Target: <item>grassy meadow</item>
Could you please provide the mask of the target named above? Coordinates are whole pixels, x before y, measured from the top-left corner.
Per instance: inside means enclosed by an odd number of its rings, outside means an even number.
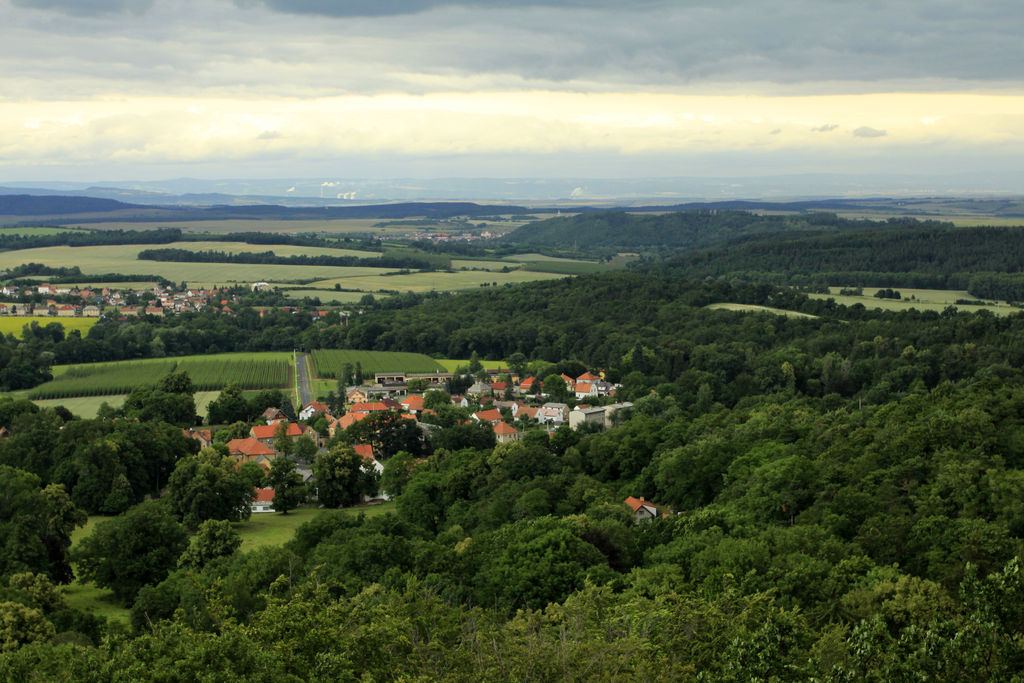
[[[725,310],[741,312],[765,312],[793,318],[816,318],[819,317],[809,314],[766,306],[731,303],[717,303],[706,306],[707,309],[714,310]]]
[[[507,273],[484,271],[422,272],[387,276],[383,274],[346,276],[316,281],[310,285],[322,289],[332,289],[336,282],[344,289],[353,289],[365,292],[377,292],[383,290],[404,292],[451,291],[476,288],[484,284],[493,284],[502,285],[565,277],[564,275],[516,270]]]
[[[0,334],[11,334],[21,339],[24,326],[33,322],[41,326],[45,326],[56,321],[62,325],[66,333],[72,330],[78,330],[84,334],[97,322],[99,318],[69,318],[45,316],[0,316]]]
[[[963,290],[935,290],[893,287],[896,291],[900,292],[903,298],[898,300],[873,297],[879,288],[862,288],[863,295],[858,296],[838,294],[842,287],[830,287],[830,294],[808,294],[813,298],[822,299],[833,298],[838,304],[849,305],[861,304],[867,308],[896,311],[915,309],[922,311],[930,310],[940,312],[951,306],[955,306],[958,310],[972,312],[986,310],[996,315],[1007,315],[1019,312],[1023,309],[1009,305],[1004,302],[991,302],[993,305],[955,304],[957,299],[978,299]]]
[[[442,366],[446,372],[454,372],[460,367],[468,367],[471,361],[467,359],[463,360],[453,359],[439,359],[435,361]],[[502,369],[506,368],[507,364],[500,360],[480,360],[481,365],[487,370],[496,369]]]

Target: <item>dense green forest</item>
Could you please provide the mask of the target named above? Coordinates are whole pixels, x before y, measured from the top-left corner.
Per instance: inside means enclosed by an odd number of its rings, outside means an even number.
[[[633,403],[619,424],[606,430],[527,429],[519,442],[496,444],[493,431],[439,394],[431,398],[431,429],[385,415],[339,431],[322,453],[308,452],[323,505],[346,505],[377,482],[361,474],[353,443],[374,443],[385,462],[381,483],[395,498],[394,513],[364,517],[326,509],[284,545],[242,552],[236,528],[252,485],[270,481],[287,509],[307,495],[288,458],[278,458],[269,474],[233,466],[221,445],[201,451],[178,427],[196,422],[191,382],[179,373],[133,392],[123,407],[91,420],[9,399],[0,401],[0,474],[8,484],[0,493],[0,678],[15,680],[361,680],[520,680],[649,678],[655,680],[1010,680],[1024,668],[1024,315],[879,311],[814,299],[781,285],[683,277],[678,261],[643,272],[616,272],[452,295],[403,295],[368,305],[350,324],[240,306],[231,318],[214,312],[126,322],[102,320],[85,335],[65,336],[59,326],[31,328],[25,344],[7,340],[3,352],[47,359],[110,354],[105,358],[265,348],[360,348],[500,359],[512,367],[587,368],[621,384],[615,399]],[[132,614],[128,628],[69,607],[58,587],[71,579],[72,564],[77,575],[111,591]],[[638,525],[623,500],[638,495],[659,506],[663,517]],[[119,513],[70,550],[70,531],[97,512]],[[716,302],[757,304],[811,315],[802,317],[708,309]],[[246,433],[238,422],[217,433],[215,443]],[[235,391],[240,415],[257,409]]]
[[[826,211],[787,215],[766,215],[737,210],[705,209],[652,214],[617,211],[587,212],[568,217],[557,217],[524,225],[503,237],[501,241],[526,246],[546,246],[587,253],[595,250],[626,249],[642,251],[676,249],[697,249],[711,247],[754,236],[793,231],[819,231],[861,230],[880,227],[878,221],[844,219]],[[888,226],[915,226],[923,224],[911,218],[900,218],[887,221]],[[929,221],[922,225],[933,227],[951,225]]]

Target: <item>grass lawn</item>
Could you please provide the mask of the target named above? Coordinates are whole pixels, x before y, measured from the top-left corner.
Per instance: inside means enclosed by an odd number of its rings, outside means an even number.
[[[77,579],[72,583],[64,588],[64,593],[69,606],[109,619],[121,622],[125,624],[129,623],[129,610],[114,600],[112,592],[91,583],[80,583]],[[111,519],[111,517],[95,515],[89,517],[85,525],[74,530],[71,535],[72,549],[84,538],[91,534],[97,524]]]
[[[0,335],[12,334],[21,339],[23,327],[28,324],[35,322],[42,327],[54,322],[60,323],[65,330],[65,334],[71,330],[79,330],[84,334],[98,322],[98,318],[63,318],[47,316],[0,316]]]
[[[283,289],[282,291],[287,297],[298,300],[306,298],[319,298],[322,302],[329,303],[358,303],[368,292],[350,292],[338,291],[331,289]],[[374,293],[374,297],[379,299],[388,296]]]
[[[261,513],[252,515],[248,521],[234,524],[242,538],[241,551],[247,552],[259,547],[274,546],[281,546],[293,537],[296,529],[302,524],[314,518],[325,511],[321,508],[311,507],[303,507],[290,512],[286,515],[278,513]],[[382,505],[360,506],[345,509],[344,512],[355,515],[361,512],[369,516],[383,515],[395,510],[395,504],[391,502]]]
[[[718,303],[708,305],[706,308],[714,310],[726,310],[744,312],[766,312],[794,318],[818,318],[816,316],[799,312],[765,306],[730,303]]]

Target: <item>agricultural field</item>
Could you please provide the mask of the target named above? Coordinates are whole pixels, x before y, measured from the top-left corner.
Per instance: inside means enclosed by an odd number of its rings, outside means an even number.
[[[575,261],[556,261],[547,260],[532,262],[524,262],[523,269],[530,272],[539,273],[550,273],[566,275],[577,275],[597,273],[620,269],[622,267],[606,263]]]
[[[863,294],[859,296],[839,295],[840,287],[830,287],[830,294],[809,294],[810,298],[824,299],[831,298],[840,304],[847,305],[862,304],[865,308],[897,311],[908,310],[912,308],[922,311],[929,310],[940,312],[951,306],[955,306],[958,310],[970,312],[986,310],[996,315],[1007,315],[1020,312],[1022,309],[1003,302],[991,302],[991,305],[955,304],[957,299],[977,299],[966,291],[960,290],[934,290],[892,287],[900,292],[903,298],[898,300],[877,298],[873,295],[879,288],[862,288]]]
[[[369,377],[372,381],[372,375],[377,372],[445,372],[444,367],[428,356],[414,353],[352,350],[320,349],[311,351],[311,356],[315,373],[320,378],[336,379],[348,362],[354,367],[359,362],[364,378]]]
[[[73,397],[91,397],[129,393],[135,386],[154,383],[170,372],[183,370],[188,372],[197,390],[202,391],[220,390],[229,383],[236,383],[247,389],[280,388],[290,385],[292,358],[289,352],[266,352],[262,353],[233,353],[183,357],[170,359],[152,359],[60,366],[54,367],[54,379],[29,391],[27,397],[31,399],[65,399]]]
[[[494,284],[499,285],[550,279],[558,279],[566,276],[558,274],[530,272],[518,270],[506,273],[485,271],[429,272],[414,273],[387,276],[383,275],[343,277],[316,281],[310,285],[322,289],[331,289],[337,282],[343,289],[353,289],[373,293],[383,290],[423,292],[432,291],[452,291],[475,288],[485,284]]]
[[[160,276],[175,282],[226,284],[232,282],[276,281],[280,282],[299,281],[357,276],[364,277],[380,276],[394,270],[388,268],[317,266],[205,263],[186,263],[136,260],[137,252],[155,245],[114,245],[107,246],[72,247],[62,246],[0,252],[0,269],[11,268],[25,263],[34,262],[56,267],[79,266],[85,274],[122,273]],[[180,243],[195,248],[196,243]]]
[[[162,223],[146,223],[115,221],[81,224],[80,227],[107,230],[132,230],[155,229],[163,227],[176,227],[193,234],[205,233],[212,234],[222,234],[242,232],[269,232],[289,234],[310,233],[350,234],[355,233],[389,234],[407,232],[403,229],[374,227],[381,219],[288,220],[272,219],[230,219],[226,220],[214,220],[182,221]]]
[[[453,259],[451,262],[451,268],[455,270],[468,269],[466,270],[475,269],[491,271],[500,271],[504,268],[516,268],[524,265],[519,262],[511,262],[506,259],[498,260],[482,260],[460,259]]]
[[[707,309],[714,310],[725,310],[741,312],[766,312],[793,318],[817,318],[818,316],[799,312],[765,306],[730,303],[717,303],[706,306]]]
[[[446,372],[454,372],[460,367],[464,368],[469,366],[471,360],[443,359],[439,359],[435,361],[442,366]],[[507,364],[500,360],[480,360],[481,365],[487,370],[498,369],[505,369]]]
[[[554,262],[569,262],[588,263],[588,261],[568,258],[549,256],[538,253],[525,253],[523,254],[515,254],[503,257],[502,258],[503,261],[517,262],[541,262],[545,261]]]
[[[307,297],[311,298],[318,297],[323,303],[342,304],[358,303],[368,292],[352,292],[338,291],[331,289],[283,289],[280,291],[290,298],[300,300]],[[375,298],[379,299],[385,297],[385,295],[374,293]]]
[[[11,334],[21,339],[24,326],[33,322],[43,327],[54,322],[61,323],[66,333],[72,330],[78,330],[84,334],[97,322],[99,318],[69,318],[45,316],[0,316],[0,334]]]
[[[360,250],[289,245],[253,244],[237,242],[204,241],[196,242],[175,242],[164,245],[122,245],[132,247],[134,253],[148,248],[166,248],[183,249],[196,252],[205,251],[216,251],[234,254],[241,253],[263,253],[267,251],[272,251],[279,256],[316,255],[339,257],[380,258],[381,253],[377,252]]]
[[[119,408],[124,402],[126,394],[74,397],[59,399],[40,399],[32,401],[37,405],[44,407],[50,407],[63,406],[73,414],[84,419],[91,419],[97,416],[100,407],[104,402],[115,408]],[[214,391],[197,391],[194,395],[197,416],[206,416],[208,404],[219,396],[220,390]]]

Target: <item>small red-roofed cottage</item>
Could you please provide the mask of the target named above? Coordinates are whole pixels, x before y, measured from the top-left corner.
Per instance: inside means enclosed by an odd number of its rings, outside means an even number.
[[[268,425],[275,424],[288,420],[287,416],[278,408],[269,407],[260,415],[264,418]]]
[[[256,425],[251,428],[250,432],[250,436],[258,441],[268,447],[273,447],[275,439],[276,440],[279,427],[279,423],[272,425]],[[303,434],[300,426],[295,423],[288,423],[285,433],[285,435],[294,441]]]
[[[636,498],[631,496],[626,498],[625,503],[632,511],[635,523],[648,522],[658,517],[667,515],[667,509],[661,506],[656,505],[645,500],[644,497]]]
[[[498,443],[505,443],[519,441],[521,437],[520,433],[512,426],[504,422],[499,422],[494,427],[494,432]]]
[[[538,412],[540,409],[539,407],[521,406],[517,412],[517,418],[521,420],[536,420]]]
[[[368,395],[364,389],[356,387],[348,391],[346,395],[346,400],[350,403],[361,403],[367,401]]]
[[[252,513],[256,513],[275,512],[273,505],[273,501],[276,491],[272,488],[256,488],[254,491],[254,497],[251,503],[250,508]]]
[[[568,389],[571,390],[575,387],[576,381],[575,379],[563,373],[559,375],[564,382],[565,382]]]
[[[576,378],[576,382],[593,382],[600,381],[601,377],[592,373],[588,371]]]
[[[414,415],[418,415],[424,410],[424,399],[422,396],[412,395],[403,400],[401,404],[405,411]]]
[[[533,391],[535,386],[540,386],[542,385],[541,381],[534,377],[530,376],[521,381],[519,385],[519,391],[522,393],[528,393]]]
[[[211,446],[213,442],[212,435],[212,431],[209,429],[181,429],[184,436],[197,440],[200,444],[201,449]]]
[[[230,457],[238,464],[249,462],[254,462],[261,465],[264,461],[269,464],[276,456],[276,452],[270,448],[261,443],[256,439],[250,437],[243,439],[234,439],[227,442]]]
[[[499,410],[494,409],[475,412],[472,417],[479,422],[485,422],[493,425],[502,421],[503,418]]]
[[[499,381],[491,384],[492,391],[496,393],[501,393],[505,392],[508,387],[508,383],[506,382]]]
[[[575,395],[577,400],[581,400],[598,395],[597,387],[595,383],[582,381],[577,383],[575,387]]]

